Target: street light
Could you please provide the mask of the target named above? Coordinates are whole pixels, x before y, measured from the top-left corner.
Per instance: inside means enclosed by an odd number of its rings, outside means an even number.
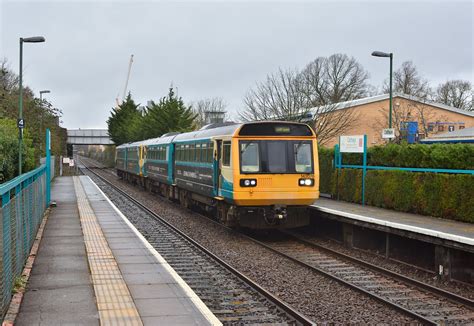
[[[23,55],[23,42],[30,43],[38,43],[45,42],[45,38],[41,36],[34,36],[36,37],[20,38],[20,61],[19,66],[20,64],[19,75],[19,118],[18,122],[19,132],[19,175],[23,174],[22,173],[22,147],[23,129],[24,125],[23,116],[23,96],[22,77]]]
[[[41,113],[40,130],[40,135],[43,135],[43,109],[41,106]],[[42,94],[52,93],[51,92],[50,90],[43,90],[39,92],[40,96],[40,102],[42,107],[43,101]],[[40,142],[40,154],[42,151],[42,142]]]
[[[374,51],[373,53],[372,51],[372,56],[379,57],[389,57],[390,59],[390,72],[389,85],[390,83],[389,90],[389,128],[392,128],[392,80],[393,60],[393,53],[387,53],[379,51]]]
[[[40,94],[40,100],[42,103],[42,94],[51,93],[51,91],[49,90],[43,90],[39,92]]]

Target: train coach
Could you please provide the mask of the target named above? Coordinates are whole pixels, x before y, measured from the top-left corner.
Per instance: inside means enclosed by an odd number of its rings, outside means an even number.
[[[306,124],[283,122],[255,122],[251,123],[229,123],[209,125],[195,132],[166,134],[161,137],[117,146],[116,167],[118,176],[131,182],[139,184],[147,189],[157,192],[170,199],[179,201],[184,207],[197,206],[215,214],[216,218],[222,223],[229,226],[241,226],[255,229],[276,228],[292,228],[306,225],[310,222],[307,207],[319,197],[319,173],[317,143],[313,130]]]

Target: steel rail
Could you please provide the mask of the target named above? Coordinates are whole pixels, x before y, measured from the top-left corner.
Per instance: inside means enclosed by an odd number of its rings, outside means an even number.
[[[463,305],[468,307],[474,309],[474,300],[467,298],[445,290],[398,273],[362,260],[348,255],[302,238],[296,233],[289,231],[280,231],[283,233],[294,238],[296,240],[301,242],[306,245],[314,247],[327,253],[342,259],[362,266],[398,280],[402,282],[410,284],[420,289],[428,291],[441,296],[446,299],[454,303]]]
[[[302,325],[314,325],[314,323],[308,318],[278,298],[246,276],[214,254],[208,249],[187,235],[179,229],[171,224],[158,214],[139,201],[128,194],[124,191],[96,172],[88,168],[86,164],[81,160],[85,168],[114,189],[116,191],[131,201],[153,217],[161,222],[181,236],[217,262],[243,281],[278,307],[296,321]]]
[[[407,309],[374,293],[368,291],[364,289],[333,274],[315,266],[306,263],[292,256],[282,252],[281,251],[254,238],[244,234],[240,234],[243,236],[264,247],[269,250],[278,254],[300,265],[310,269],[324,276],[334,280],[342,284],[374,299],[398,311],[419,321],[424,324],[429,325],[438,325],[435,322],[425,317],[420,315],[413,311]]]
[[[347,255],[301,238],[295,233],[287,231],[279,231],[304,244],[321,250],[336,257],[364,267],[379,273],[415,287],[419,289],[427,291],[450,301],[470,308],[474,308],[474,301],[445,290],[433,286],[389,270]],[[252,237],[225,226],[218,222],[204,215],[198,214],[213,223],[218,225],[242,236],[274,252],[303,266],[311,269],[346,286],[347,286],[399,311],[427,325],[437,325],[437,323],[430,319],[420,315],[378,295],[362,288],[350,282],[348,282],[331,273],[314,266],[308,264],[296,258],[286,254],[273,247],[262,242]]]

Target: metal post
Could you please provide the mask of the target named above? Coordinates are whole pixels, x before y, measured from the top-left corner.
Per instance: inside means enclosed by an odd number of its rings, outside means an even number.
[[[20,44],[19,75],[19,119],[23,119],[23,92],[22,81],[23,51],[23,38],[20,38]],[[22,128],[19,128],[19,153],[18,160],[19,158],[18,167],[19,172],[18,176],[22,174],[22,142],[23,132]]]
[[[59,176],[62,176],[63,172],[63,157],[64,156],[60,155],[59,160]]]
[[[390,53],[390,71],[389,84],[390,82],[389,91],[389,107],[389,128],[392,128],[392,80],[393,62],[393,53]]]
[[[339,172],[341,161],[341,155],[339,149],[339,144],[336,144],[334,148],[335,154],[335,158],[336,176],[336,197],[338,201],[339,199]]]
[[[47,208],[50,204],[51,190],[51,137],[50,130],[48,127],[46,130],[46,206]]]
[[[362,204],[364,207],[365,203],[365,183],[367,167],[367,135],[364,135],[364,143],[363,162],[363,167],[362,186]]]
[[[40,100],[41,110],[40,127],[40,134],[42,133],[43,129],[43,110],[42,106],[43,102],[42,95],[43,94],[40,90]],[[40,142],[40,156],[41,158],[42,148],[42,142]]]

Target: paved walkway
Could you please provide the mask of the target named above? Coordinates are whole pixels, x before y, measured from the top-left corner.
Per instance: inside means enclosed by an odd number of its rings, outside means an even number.
[[[32,272],[16,324],[21,325],[56,325],[60,324],[103,325],[217,325],[221,324],[189,287],[139,233],[87,176],[57,178],[53,185],[51,198],[57,202],[57,207],[52,209]]]
[[[39,251],[35,261],[20,310],[20,313],[16,320],[15,325],[41,325],[76,324],[99,325],[99,316],[95,300],[94,290],[91,281],[75,193],[72,178],[57,178],[52,187],[52,197],[59,205],[51,210],[40,245]]]
[[[324,198],[320,198],[312,205],[320,211],[366,222],[427,235],[470,245],[474,245],[474,224],[465,223],[451,220],[395,211],[371,206],[367,206],[329,199]]]

